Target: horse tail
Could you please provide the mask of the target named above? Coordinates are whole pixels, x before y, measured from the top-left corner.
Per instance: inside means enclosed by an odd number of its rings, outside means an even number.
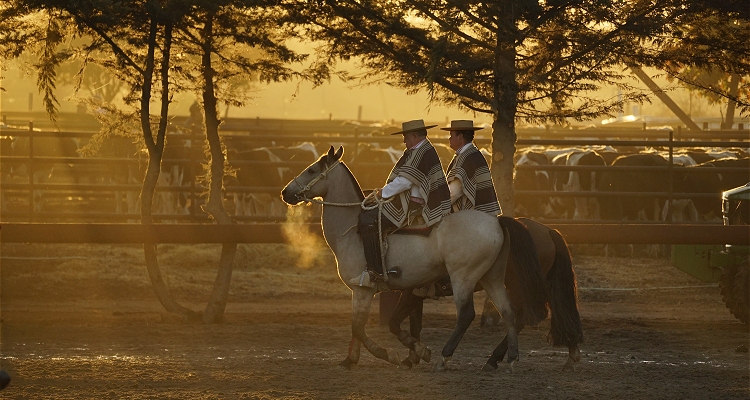
[[[572,258],[565,240],[557,230],[550,229],[550,235],[556,247],[554,262],[546,277],[549,291],[549,304],[551,312],[551,325],[548,340],[553,346],[564,346],[571,347],[579,345],[584,339],[578,306],[577,283],[572,263]]]
[[[510,244],[509,275],[513,277],[505,282],[511,299],[515,298],[514,304],[519,311],[519,315],[524,319],[524,324],[535,325],[546,318],[548,314],[546,289],[535,244],[525,225],[512,217],[499,216],[498,219],[501,226],[509,232]],[[521,304],[516,303],[520,300]]]

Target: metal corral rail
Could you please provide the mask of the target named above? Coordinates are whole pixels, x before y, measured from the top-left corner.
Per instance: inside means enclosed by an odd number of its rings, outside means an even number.
[[[675,141],[672,131],[587,129],[574,131],[569,130],[549,131],[540,130],[520,131],[519,136],[533,137],[537,134],[568,139],[518,139],[517,147],[536,146],[582,146],[657,147],[666,149],[671,156],[675,149],[701,147],[749,148],[748,131],[690,132],[690,139]],[[34,212],[34,191],[42,190],[66,196],[80,195],[94,197],[113,196],[115,191],[140,192],[141,185],[36,183],[29,177],[28,183],[14,183],[2,182],[2,190],[18,193],[25,192],[28,199],[28,212],[4,210],[2,219],[17,221],[65,220],[128,221],[139,218],[138,214],[98,212]],[[357,145],[361,143],[379,143],[396,147],[401,145],[399,138],[386,135],[362,135],[360,125],[339,125],[335,132],[321,132],[319,128],[308,128],[300,124],[285,128],[283,119],[278,121],[282,126],[270,127],[251,126],[255,120],[248,120],[248,133],[223,132],[221,136],[233,140],[246,140],[262,146],[268,143],[286,145],[308,141],[329,143],[337,145]],[[554,191],[516,191],[516,195],[529,195],[567,197],[600,197],[604,196],[682,198],[719,198],[721,193],[674,193],[668,186],[664,192],[576,192]],[[145,159],[81,157],[35,157],[31,150],[29,156],[3,156],[1,162],[4,168],[9,165],[45,163],[112,165],[144,164]],[[192,206],[189,215],[173,215],[155,214],[154,219],[193,222],[203,222],[208,220],[208,216],[197,209],[198,200],[205,188],[193,181],[187,186],[158,186],[155,190],[189,193]],[[623,170],[644,172],[674,170],[674,165],[667,167],[559,166],[555,165],[537,166],[518,166],[517,170],[578,171]],[[90,137],[92,132],[75,132],[33,131],[31,125],[28,130],[1,130],[0,135],[28,136],[30,141],[35,137],[64,137],[73,138]],[[227,193],[238,192],[279,193],[281,187],[227,187]],[[690,169],[690,173],[749,172],[742,168],[713,168],[709,169]],[[164,159],[163,162],[186,165],[200,171],[200,160],[180,159]],[[270,221],[282,221],[284,217],[242,216],[235,219],[245,222]],[[599,139],[605,132],[616,137],[641,137],[647,135],[658,140],[623,140]],[[299,169],[307,166],[308,162],[278,162],[270,164]],[[203,135],[169,135],[168,139],[183,139],[205,140]],[[358,166],[388,169],[393,166],[388,164],[360,162]],[[233,163],[233,167],[249,166],[270,163],[257,161],[238,161]],[[489,145],[491,139],[478,136],[475,140],[479,146]],[[684,136],[678,131],[678,136]]]
[[[0,242],[5,243],[192,243],[294,243],[295,234],[286,234],[283,224],[271,223],[220,225],[196,224],[58,224],[36,223],[1,223],[0,228]],[[559,230],[569,244],[735,244],[739,245],[750,244],[750,226],[639,224],[624,225],[620,224],[549,224],[551,228]],[[321,224],[303,223],[286,230],[299,235],[310,233],[322,235]]]

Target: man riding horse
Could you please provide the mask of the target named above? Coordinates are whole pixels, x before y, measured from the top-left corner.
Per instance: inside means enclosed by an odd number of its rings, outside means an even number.
[[[465,209],[474,209],[496,215],[500,214],[501,210],[497,199],[489,168],[485,158],[473,142],[474,132],[483,128],[473,126],[473,120],[453,120],[448,128],[440,128],[450,132],[449,145],[456,152],[446,172],[453,212]]]
[[[461,210],[474,209],[494,215],[501,214],[501,209],[498,202],[488,164],[482,154],[473,142],[474,138],[474,132],[484,128],[475,127],[472,120],[453,120],[448,127],[439,128],[450,132],[449,143],[450,147],[456,152],[449,165],[446,172],[446,179],[448,183],[452,211],[457,212]],[[447,276],[436,283],[434,287],[416,289],[414,293],[425,297],[433,297],[448,296],[452,294],[449,278]]]
[[[429,227],[435,224],[450,212],[450,194],[437,152],[427,137],[427,130],[437,125],[425,126],[424,121],[420,119],[402,123],[402,130],[391,135],[402,134],[406,149],[392,170],[384,187],[376,190],[374,196],[379,200],[387,200],[382,205],[382,215],[380,207],[363,211],[359,218],[359,232],[363,242],[367,266],[365,274],[354,284],[367,285],[372,280],[382,280],[384,273],[381,260],[381,242],[382,232],[417,224]]]

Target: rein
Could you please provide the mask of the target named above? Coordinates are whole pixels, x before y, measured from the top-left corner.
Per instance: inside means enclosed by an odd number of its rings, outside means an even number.
[[[384,204],[392,201],[395,196],[387,200],[380,199],[375,196],[376,191],[373,191],[360,202],[344,203],[329,202],[308,197],[304,194],[308,191],[319,181],[327,178],[328,173],[341,163],[338,159],[322,171],[319,175],[303,186],[298,182],[296,176],[293,180],[301,189],[294,195],[299,199],[306,202],[324,205],[348,207],[349,206],[359,206],[364,210],[378,209],[378,232],[381,245],[381,264],[384,270],[383,277],[386,283],[388,280],[388,275],[385,271],[385,255],[387,251],[387,242],[384,241],[382,230],[382,208]]]
[[[386,200],[379,199],[373,195],[375,192],[370,193],[363,201],[359,202],[343,203],[329,202],[312,198],[309,198],[304,194],[308,191],[319,181],[327,178],[328,173],[341,163],[341,162],[337,160],[329,166],[316,177],[309,182],[304,186],[299,183],[296,176],[293,180],[301,189],[294,195],[299,199],[306,202],[324,205],[339,206],[360,206],[364,210],[369,210],[377,208],[382,208],[382,204],[390,202],[394,199],[393,198]]]

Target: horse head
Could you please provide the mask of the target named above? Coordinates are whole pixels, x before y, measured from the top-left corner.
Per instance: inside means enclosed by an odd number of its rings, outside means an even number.
[[[339,163],[344,151],[342,146],[335,152],[333,146],[330,146],[329,151],[308,167],[288,183],[281,192],[281,196],[284,201],[290,205],[294,205],[298,204],[307,198],[322,197],[326,195],[328,187],[327,173]]]

